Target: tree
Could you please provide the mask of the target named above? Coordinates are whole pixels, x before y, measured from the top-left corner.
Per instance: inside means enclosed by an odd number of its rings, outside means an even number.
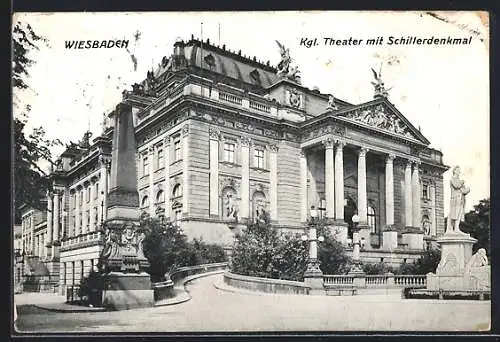
[[[45,173],[40,167],[40,162],[45,161],[52,163],[50,147],[62,144],[59,140],[49,140],[45,138],[45,131],[41,127],[33,129],[32,133],[26,136],[25,132],[26,120],[31,109],[28,103],[19,116],[13,119],[14,143],[14,196],[15,222],[20,223],[20,208],[23,204],[36,209],[45,210],[44,205],[41,201],[50,185]],[[12,82],[14,89],[23,90],[29,88],[27,79],[29,75],[29,68],[36,62],[29,57],[29,50],[39,49],[38,44],[47,43],[46,39],[36,34],[29,24],[18,22],[13,27]],[[14,105],[19,106],[15,98]]]
[[[481,200],[477,205],[474,205],[474,209],[464,215],[464,222],[460,222],[460,228],[463,232],[468,233],[474,238],[475,238],[479,241],[473,246],[473,253],[475,253],[478,249],[483,248],[487,251],[487,255],[490,256],[490,215],[491,207],[489,198]]]
[[[318,230],[318,236],[324,236],[324,241],[319,243],[318,248],[318,259],[320,262],[320,268],[324,274],[334,275],[335,274],[345,274],[350,270],[352,262],[351,258],[346,254],[344,246],[335,238],[330,229],[325,227],[320,223]]]
[[[206,243],[201,240],[196,239],[189,241],[180,228],[168,222],[164,222],[156,218],[151,218],[147,217],[142,219],[140,225],[146,236],[143,245],[144,254],[150,263],[149,273],[153,282],[165,281],[165,274],[178,267],[191,266],[208,263],[222,262],[226,260],[224,249],[220,246]]]
[[[441,259],[441,251],[438,249],[433,248],[423,251],[420,258],[412,263],[402,263],[395,273],[401,274],[405,274],[424,275],[430,272],[435,272],[438,265]]]

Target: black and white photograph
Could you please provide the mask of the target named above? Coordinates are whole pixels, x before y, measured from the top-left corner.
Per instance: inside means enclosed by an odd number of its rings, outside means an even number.
[[[440,332],[490,332],[491,326],[489,12],[467,11],[244,11],[157,12],[20,12],[12,14],[12,77],[13,205],[11,253],[12,335],[140,333]]]

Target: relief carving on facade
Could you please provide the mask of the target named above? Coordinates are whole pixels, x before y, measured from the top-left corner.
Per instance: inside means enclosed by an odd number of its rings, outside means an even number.
[[[221,136],[220,131],[218,129],[210,127],[209,130],[209,135],[210,139],[216,140],[220,140]]]
[[[316,128],[308,132],[303,134],[302,139],[303,140],[308,140],[321,136],[330,134],[334,134],[340,136],[345,136],[346,130],[345,126],[340,126],[332,124],[328,124],[328,125],[316,127]]]
[[[222,216],[224,220],[233,221],[237,221],[239,213],[239,201],[240,203],[239,192],[240,186],[239,181],[231,177],[221,177],[219,180],[219,188],[221,189],[222,211]]]
[[[349,119],[361,122],[371,126],[398,134],[406,137],[413,138],[413,136],[409,129],[401,119],[394,114],[386,110],[384,105],[378,104],[378,105],[356,110],[341,115]]]
[[[276,152],[274,153],[278,152],[279,148],[276,144],[269,144],[265,146],[267,147],[267,149],[271,152]]]
[[[288,92],[288,104],[295,108],[301,108],[301,99],[302,95],[294,88],[291,88]]]

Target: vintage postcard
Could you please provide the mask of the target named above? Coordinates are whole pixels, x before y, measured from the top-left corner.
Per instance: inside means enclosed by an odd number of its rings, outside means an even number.
[[[13,231],[13,334],[126,332],[133,333],[162,332],[262,332],[433,331],[488,332],[491,324],[489,146],[489,16],[487,12],[279,11],[272,12],[14,13],[12,24],[12,62],[15,212]]]

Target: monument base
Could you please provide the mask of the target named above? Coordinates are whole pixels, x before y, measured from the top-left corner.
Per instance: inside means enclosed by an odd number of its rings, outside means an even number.
[[[397,249],[398,247],[398,232],[394,230],[389,231],[389,230],[383,232],[382,241],[382,249],[391,251]]]
[[[408,249],[415,250],[424,250],[424,240],[423,238],[424,236],[422,232],[406,232],[402,234],[402,239],[403,243],[407,245]]]
[[[137,308],[152,307],[154,304],[154,292],[151,286],[150,275],[144,272],[140,273],[133,273],[111,272],[104,275],[104,288],[102,296],[102,303],[104,307],[113,310],[124,310]]]

